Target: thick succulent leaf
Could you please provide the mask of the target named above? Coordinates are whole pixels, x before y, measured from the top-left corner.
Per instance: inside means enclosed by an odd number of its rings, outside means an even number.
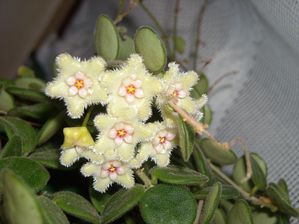
[[[52,201],[48,198],[44,196],[40,196],[39,195],[38,200],[42,209],[42,213],[44,218],[44,223],[47,224],[69,224],[69,222],[66,216],[60,208]]]
[[[15,85],[20,88],[31,89],[41,91],[46,88],[46,84],[43,80],[33,77],[22,77],[15,80]]]
[[[107,193],[101,193],[97,191],[96,191],[92,188],[90,188],[89,193],[90,199],[92,203],[97,210],[97,211],[101,213],[103,212],[105,207],[107,203],[111,197],[111,195]]]
[[[287,199],[290,204],[289,192],[288,188],[287,183],[284,179],[280,179],[277,184],[277,186],[279,190],[279,191],[282,195],[283,193],[286,200]]]
[[[194,85],[192,90],[191,93],[192,98],[199,99],[202,95],[207,93],[208,92],[209,84],[208,80],[205,74],[201,72],[199,75],[199,81],[195,84],[197,85]]]
[[[165,46],[157,34],[152,28],[145,26],[139,28],[136,32],[134,40],[135,42],[135,46],[136,52],[140,54],[143,58],[144,59],[144,63],[148,69],[152,72],[157,72],[161,71],[164,67],[166,63],[167,59],[167,55]]]
[[[21,142],[22,144],[21,139],[19,136],[15,135],[13,135],[5,145],[1,151],[0,154],[0,158],[2,158],[14,156],[21,156],[22,153]]]
[[[240,193],[234,188],[228,185],[224,185],[223,184],[222,189],[221,199],[227,200],[236,199],[240,197]],[[194,192],[193,193],[196,199],[205,199],[208,195],[211,190],[211,188],[213,187],[209,186]]]
[[[15,105],[14,100],[14,99],[11,95],[7,93],[5,89],[0,87],[0,111],[4,111],[7,112],[13,108],[14,108]]]
[[[211,223],[216,224],[226,224],[226,216],[225,212],[221,209],[216,209],[215,214],[213,220],[213,222]]]
[[[91,223],[99,223],[100,219],[100,217],[96,210],[89,201],[82,197],[82,196],[72,192],[68,191],[60,191],[62,192],[58,192],[53,195],[53,201],[64,211],[69,214],[73,216]]]
[[[9,87],[5,90],[7,90],[7,92],[23,100],[27,100],[31,102],[45,102],[49,100],[49,99],[46,95],[39,91],[35,90],[28,89],[16,87]]]
[[[249,206],[246,201],[242,200],[238,200],[240,201],[237,201],[229,212],[228,215],[227,222],[230,224],[254,224],[253,222],[251,210]]]
[[[195,132],[192,126],[191,126],[187,123],[179,116],[177,119],[177,123],[179,135],[179,144],[181,153],[184,161],[188,161],[193,151],[194,146],[195,142]]]
[[[229,149],[226,149],[220,144],[214,140],[209,138],[205,138],[201,140],[199,144],[205,155],[212,161],[218,164],[223,165],[229,165],[234,163],[237,161],[237,157],[233,150]]]
[[[251,154],[251,161],[253,174],[252,175],[252,180],[254,184],[257,188],[261,190],[265,190],[267,186],[267,173],[266,162],[260,157],[256,154]]]
[[[17,71],[18,76],[21,77],[31,77],[31,78],[35,77],[35,74],[34,70],[33,70],[30,68],[26,66],[23,65],[19,67]]]
[[[100,15],[96,22],[95,39],[95,43],[97,54],[107,60],[112,60],[116,59],[117,56],[119,51],[119,35],[115,26],[113,22],[108,16],[104,15]]]
[[[44,147],[42,148],[37,150],[31,154],[30,154],[29,158],[35,161],[36,161],[46,167],[54,169],[67,169],[61,165],[59,161],[60,154],[60,150],[54,147]]]
[[[4,198],[4,208],[5,216],[8,222],[14,224],[22,224],[26,223],[35,224],[44,224],[40,206],[34,194],[31,189],[27,186],[25,182],[11,171],[6,169],[3,173],[3,178],[4,186],[3,190]]]
[[[10,157],[8,158],[0,159],[0,172],[6,169],[10,169],[11,170],[17,175],[21,177],[25,182],[29,186],[36,191],[38,191],[42,189],[47,183],[50,177],[48,171],[42,166],[39,163],[27,158],[15,157]]]
[[[5,116],[7,117],[0,117],[0,128],[4,129],[7,135],[8,139],[10,139],[15,136],[16,136],[20,137],[21,141],[21,145],[20,146],[22,150],[22,154],[26,155],[32,151],[33,151],[37,143],[37,136],[35,131],[26,121],[16,118]]]
[[[190,191],[186,188],[173,185],[168,185],[160,184],[153,187],[146,191],[139,205],[142,217],[147,224],[163,224],[167,223],[178,224],[188,224],[193,223],[196,216],[197,205],[195,200]]]
[[[200,223],[204,224],[208,224],[212,221],[219,204],[221,198],[222,190],[222,186],[220,182],[216,182],[210,189],[210,191],[205,199],[203,207],[200,218]]]
[[[290,216],[299,217],[299,215],[298,211],[294,208],[292,206],[289,201],[288,197],[284,194],[276,184],[272,183],[271,182],[266,190],[267,194],[271,199],[276,206],[278,206],[279,210],[284,213],[290,215]]]
[[[110,223],[115,220],[119,218],[138,204],[144,194],[145,190],[143,186],[139,185],[136,185],[136,186],[130,189],[122,189],[113,195],[111,197],[107,203],[106,204],[103,213],[103,223]]]
[[[64,122],[63,121],[65,117],[65,113],[64,111],[47,120],[47,122],[43,125],[38,134],[38,145],[42,144],[46,142],[57,133],[62,126]]]
[[[53,108],[54,108],[52,103],[37,103],[39,104],[20,106],[16,107],[9,111],[7,115],[12,116],[24,118],[28,118],[39,121],[43,121],[46,118],[51,114],[53,113]]]
[[[213,115],[213,113],[209,105],[207,104],[203,106],[200,111],[203,113],[203,118],[202,116],[201,122],[204,124],[210,125],[212,121]]]
[[[209,180],[208,176],[203,175],[200,173],[188,168],[184,168],[172,166],[168,167],[156,167],[151,170],[151,173],[152,177],[166,183],[172,184],[185,185],[202,185],[208,182]]]
[[[255,212],[252,214],[253,218],[253,223],[256,224],[276,224],[277,222],[277,217],[272,215],[272,216],[267,213],[263,212]]]

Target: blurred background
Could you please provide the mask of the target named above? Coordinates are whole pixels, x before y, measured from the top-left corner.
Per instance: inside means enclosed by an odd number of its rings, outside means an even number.
[[[198,67],[202,68],[211,83],[233,70],[235,74],[224,79],[214,88],[209,97],[211,107],[214,113],[212,124],[210,128],[219,140],[226,141],[237,136],[243,138],[249,149],[260,153],[268,163],[269,169],[269,181],[275,181],[283,177],[288,181],[294,205],[299,207],[299,155],[298,150],[299,134],[299,69],[298,65],[299,55],[299,0],[209,0],[207,8],[202,21],[201,38],[201,44],[199,50]],[[0,44],[0,76],[13,78],[19,66],[25,63],[30,65],[39,70],[40,75],[49,80],[53,73],[53,63],[57,54],[67,52],[73,55],[88,58],[94,55],[93,29],[98,15],[104,13],[115,19],[118,8],[118,0],[28,0],[24,1],[14,0],[2,1],[0,3],[0,25],[1,29]],[[194,54],[197,25],[203,0],[185,0],[181,2],[178,18],[178,35],[182,36],[186,43],[186,50],[179,58],[187,68],[192,68],[189,58]],[[173,23],[173,15],[175,4],[175,0],[145,0],[144,3],[158,19],[166,31],[170,31]],[[135,7],[121,23],[128,28],[128,32],[132,35],[138,26],[149,25],[155,27],[152,21],[140,7]]]

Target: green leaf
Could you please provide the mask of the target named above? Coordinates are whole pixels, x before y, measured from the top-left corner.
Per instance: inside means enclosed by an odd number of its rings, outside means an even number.
[[[272,183],[271,182],[266,190],[267,195],[270,197],[274,204],[278,207],[280,211],[288,215],[296,217],[299,217],[299,215],[298,211],[294,208],[292,206],[289,201],[288,197],[284,194],[276,184]]]
[[[290,219],[289,217],[280,215],[279,217],[278,215],[278,219],[277,224],[290,224],[289,218]]]
[[[15,85],[20,88],[29,89],[40,91],[44,90],[46,86],[46,83],[42,80],[37,78],[27,77],[23,77],[15,80]]]
[[[35,72],[30,68],[26,66],[21,66],[19,67],[17,72],[18,76],[23,77],[35,77]]]
[[[6,92],[4,88],[0,88],[0,111],[4,111],[6,112],[12,109],[15,105],[14,100],[12,96]]]
[[[243,189],[248,192],[250,192],[252,188],[252,186],[250,182],[249,181],[243,182],[243,180],[246,176],[246,168],[245,157],[243,156],[239,158],[235,164],[233,169],[233,173],[232,176],[234,181]]]
[[[131,37],[127,36],[125,36],[123,41],[121,38],[120,43],[120,48],[117,57],[117,59],[122,60],[126,60],[131,54],[135,53],[135,48],[134,41]]]
[[[42,127],[38,134],[38,145],[40,145],[46,142],[51,138],[59,131],[62,126],[64,122],[63,121],[65,117],[65,113],[63,110],[62,112],[55,116],[47,120],[47,121]]]
[[[227,221],[230,224],[253,224],[253,221],[251,211],[249,205],[244,200],[240,200],[238,201],[237,201],[230,211],[229,210]]]
[[[158,35],[152,28],[145,26],[139,28],[136,32],[134,40],[135,42],[135,46],[136,52],[140,54],[143,58],[144,59],[144,63],[149,70],[156,73],[160,71],[164,68],[165,65],[167,60],[167,56],[166,49],[164,44],[161,40]]]
[[[97,211],[101,213],[103,212],[106,205],[106,204],[111,197],[111,195],[107,193],[101,193],[97,191],[96,191],[92,188],[90,188],[89,193],[90,199],[92,203],[97,210]]]
[[[56,110],[53,107],[53,104],[49,103],[37,103],[39,104],[20,106],[16,107],[8,112],[8,115],[17,117],[28,118],[39,121],[41,121],[48,117],[49,115],[53,113],[53,109]]]
[[[184,161],[188,161],[193,151],[194,146],[195,142],[195,132],[192,126],[191,126],[187,123],[179,116],[177,120],[178,129],[179,137],[179,144],[181,153]]]
[[[151,176],[154,178],[158,179],[163,182],[171,184],[176,184],[181,185],[179,184],[188,185],[202,185],[208,182],[209,178],[207,176],[203,175],[200,173],[188,168],[181,168],[172,166],[168,167],[156,167],[151,170]]]
[[[20,145],[21,145],[21,141],[20,137],[15,135],[16,136],[12,136],[1,151],[0,154],[0,158],[2,158],[14,156],[21,156],[22,153]]]
[[[198,171],[204,175],[206,175],[209,179],[211,183],[213,176],[212,172],[209,166],[206,158],[201,149],[199,145],[199,141],[197,139],[195,142],[195,147],[193,151],[193,157],[197,171]]]
[[[222,209],[216,209],[215,214],[213,220],[213,222],[211,223],[216,224],[226,224],[226,215]]]
[[[130,189],[122,189],[113,195],[111,197],[108,202],[107,202],[103,212],[103,223],[110,223],[119,218],[138,204],[144,194],[145,189],[144,188],[144,187],[140,185],[136,185],[136,186]]]
[[[167,223],[176,224],[188,224],[193,223],[196,216],[197,204],[191,193],[187,188],[173,185],[168,185],[160,184],[153,187],[146,191],[139,205],[142,217],[147,224],[163,224]]]
[[[27,184],[37,192],[43,188],[47,183],[50,177],[48,171],[42,166],[38,163],[32,160],[27,158],[14,157],[10,157],[8,158],[0,159],[0,172],[6,169],[10,169],[11,170],[17,175],[23,178],[23,179],[26,183]]]
[[[60,208],[53,202],[48,198],[44,196],[40,196],[39,195],[38,200],[41,206],[45,224],[69,224],[69,222],[66,216]]]
[[[21,140],[21,144],[22,154],[26,155],[32,151],[33,151],[35,147],[37,142],[37,138],[35,130],[25,121],[17,118],[9,117],[5,116],[7,117],[0,117],[0,128],[3,128],[7,135],[8,139],[10,139],[14,136],[18,136]]]
[[[237,161],[237,157],[233,150],[229,149],[226,149],[220,144],[214,140],[209,138],[205,138],[201,140],[199,144],[204,153],[211,161],[221,165],[229,165],[234,163]]]
[[[221,197],[222,190],[222,186],[220,182],[216,182],[210,189],[210,191],[206,198],[204,202],[204,205],[201,214],[200,219],[200,223],[205,224],[210,224],[213,219],[215,212],[218,207]]]
[[[221,199],[227,200],[236,199],[240,197],[240,193],[232,187],[228,185],[224,185],[223,184],[222,189]],[[193,193],[196,199],[205,199],[208,195],[211,190],[211,188],[213,187],[209,186],[194,192]]]
[[[258,189],[263,190],[265,190],[267,186],[267,170],[265,161],[260,157],[256,154],[253,154],[252,152],[251,156],[252,172],[253,170],[252,176],[252,180],[255,185]]]
[[[115,26],[113,22],[108,16],[104,15],[100,15],[96,22],[95,39],[95,43],[97,54],[101,56],[105,59],[108,60],[112,60],[116,59],[117,56],[119,51],[119,35]]]
[[[19,224],[43,224],[43,220],[40,207],[33,192],[31,190],[23,181],[22,179],[17,176],[12,172],[8,170],[3,171],[4,192],[3,190],[4,198],[4,209],[6,218],[8,223]]]
[[[62,192],[55,193],[53,196],[53,200],[62,210],[71,215],[80,219],[93,223],[99,223],[100,217],[97,212],[95,208],[93,207],[91,203],[81,196],[75,193],[68,191],[60,191]]]
[[[59,160],[60,154],[60,150],[56,148],[52,147],[47,147],[42,150],[40,150],[38,149],[29,156],[29,158],[35,161],[36,161],[46,167],[56,169],[66,169],[60,164]]]
[[[195,84],[197,85],[194,85],[192,90],[191,93],[191,97],[197,99],[199,99],[202,95],[207,93],[208,92],[209,84],[208,80],[205,74],[201,72],[199,75],[199,81]]]
[[[27,89],[16,87],[9,87],[5,90],[7,90],[7,92],[23,100],[27,100],[31,102],[45,102],[49,100],[49,99],[46,95],[39,91],[35,90]]]
[[[177,52],[180,52],[178,53],[183,54],[185,52],[185,48],[186,44],[184,38],[180,36],[176,36],[175,43],[176,48]]]
[[[201,121],[203,124],[207,124],[210,125],[212,121],[213,112],[211,110],[210,106],[206,104],[206,105],[203,106],[200,110],[203,114],[203,119],[202,117]]]
[[[277,184],[278,189],[281,194],[284,194],[285,199],[287,199],[290,204],[289,192],[288,188],[287,183],[284,179],[280,179]]]
[[[262,212],[255,212],[252,214],[253,218],[253,223],[256,224],[276,224],[277,222],[277,218],[274,216],[272,215],[271,217],[269,214]]]

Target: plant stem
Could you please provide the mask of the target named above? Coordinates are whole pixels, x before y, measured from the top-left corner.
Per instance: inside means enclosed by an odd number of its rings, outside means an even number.
[[[92,112],[94,108],[94,106],[91,106],[88,110],[84,118],[82,125],[82,127],[86,127],[89,120]]]
[[[171,59],[175,61],[176,59],[176,46],[177,30],[177,21],[179,12],[180,0],[176,0],[176,2],[174,11],[174,15],[173,32],[173,47]]]
[[[225,73],[222,75],[209,87],[208,92],[209,94],[213,89],[213,88],[225,78],[228,76],[237,74],[239,72],[235,70],[234,70],[226,73]]]
[[[135,171],[137,175],[143,182],[146,188],[147,188],[153,185],[152,184],[152,183],[148,176],[146,175],[143,169],[139,169]]]
[[[143,2],[143,0],[141,0],[140,3],[141,8],[143,9],[152,20],[157,28],[161,34],[163,40],[165,41],[166,47],[169,50],[170,49],[169,44],[168,35],[159,22],[152,12],[151,12]]]
[[[271,204],[267,204],[262,201],[256,197],[252,196],[247,192],[245,191],[240,187],[233,181],[224,173],[216,166],[210,162],[209,163],[209,164],[212,170],[219,176],[237,190],[245,199],[249,201],[255,205],[258,205],[262,207],[266,207],[271,209],[271,211],[276,211],[277,209],[277,207]]]
[[[199,224],[199,221],[200,217],[204,202],[203,200],[199,200],[197,208],[197,212],[195,220],[193,223],[194,224]]]
[[[139,4],[139,1],[137,0],[131,0],[129,4],[128,8],[125,12],[124,9],[124,2],[122,1],[120,1],[120,8],[117,16],[116,17],[115,21],[114,19],[114,24],[117,24],[121,22],[130,12],[132,10]]]
[[[208,4],[208,0],[204,0],[204,1],[200,9],[198,20],[197,28],[196,31],[195,48],[193,62],[193,68],[196,72],[197,68],[197,66],[198,52],[201,41],[201,37],[200,39],[201,33],[201,28],[204,15],[205,12]]]

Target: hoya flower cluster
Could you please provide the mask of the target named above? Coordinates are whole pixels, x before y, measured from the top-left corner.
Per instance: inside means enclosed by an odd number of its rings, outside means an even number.
[[[190,91],[192,87],[198,80],[197,74],[193,72],[181,73],[177,64],[170,62],[168,71],[164,74],[154,75],[147,71],[140,56],[136,54],[131,55],[129,59],[120,68],[113,70],[107,70],[105,61],[98,56],[86,61],[82,61],[67,54],[62,54],[57,57],[58,76],[46,86],[46,94],[53,98],[63,99],[66,105],[68,114],[71,118],[81,118],[87,106],[100,104],[107,105],[107,113],[98,114],[94,119],[94,124],[99,132],[95,142],[86,127],[72,127],[64,128],[64,141],[60,160],[62,165],[69,166],[82,157],[88,160],[81,168],[82,175],[94,177],[94,189],[104,193],[110,185],[115,182],[126,188],[134,186],[133,170],[141,167],[143,163],[150,158],[159,166],[167,166],[170,161],[171,152],[176,146],[176,127],[173,119],[176,114],[164,108],[171,100],[190,114],[200,119],[201,115],[199,110],[207,101],[206,95],[196,101],[190,97]],[[163,116],[163,122],[146,122],[152,116],[152,106],[155,101]]]

